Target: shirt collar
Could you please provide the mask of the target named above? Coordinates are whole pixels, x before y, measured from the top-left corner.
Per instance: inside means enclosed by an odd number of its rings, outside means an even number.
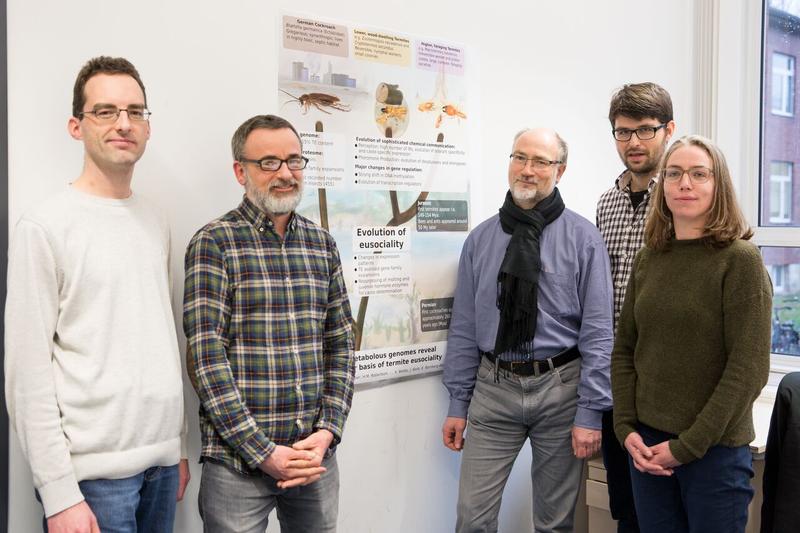
[[[241,203],[239,209],[244,219],[257,228],[267,226],[272,227],[273,223],[266,214],[253,203],[245,194]],[[295,228],[297,219],[294,212],[292,212],[287,228],[287,230],[291,230]]]
[[[616,181],[616,185],[617,189],[621,192],[629,190],[629,186],[631,181],[631,175],[627,169],[617,177]],[[648,191],[650,194],[653,190],[658,180],[658,172],[651,177],[651,178],[648,184]]]

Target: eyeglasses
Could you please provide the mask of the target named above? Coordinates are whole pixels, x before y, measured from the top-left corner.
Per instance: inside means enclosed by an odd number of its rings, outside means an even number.
[[[683,168],[675,166],[665,168],[662,174],[665,180],[671,182],[675,182],[681,180],[684,174],[688,174],[689,177],[692,183],[698,184],[707,183],[713,174],[712,170],[705,167],[698,166],[685,170]]]
[[[562,163],[562,161],[554,160],[548,160],[536,157],[532,158],[528,158],[523,154],[514,153],[509,156],[513,164],[520,167],[526,166],[527,162],[531,161],[532,168],[537,171],[541,171],[546,169],[553,165]]]
[[[667,124],[661,124],[658,126],[644,126],[634,129],[629,129],[623,128],[613,129],[612,131],[614,138],[618,141],[629,141],[634,133],[635,133],[639,140],[649,140],[655,138],[656,134],[659,129],[665,128]]]
[[[292,156],[287,159],[281,159],[273,157],[269,157],[258,160],[242,158],[238,159],[240,163],[253,163],[258,165],[264,171],[275,171],[279,170],[284,162],[290,171],[296,171],[304,169],[309,161],[308,158],[301,156]]]
[[[113,107],[105,107],[89,111],[82,111],[79,118],[83,119],[86,114],[94,115],[97,120],[103,122],[115,122],[123,111],[127,113],[129,120],[137,122],[148,120],[152,113],[145,108],[135,108],[121,109],[111,106]]]

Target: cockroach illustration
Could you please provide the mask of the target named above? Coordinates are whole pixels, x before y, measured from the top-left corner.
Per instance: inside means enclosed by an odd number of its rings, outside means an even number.
[[[323,93],[312,93],[304,94],[299,97],[293,95],[281,89],[279,90],[294,99],[286,102],[295,101],[303,108],[303,114],[307,113],[310,106],[314,106],[319,110],[327,114],[331,114],[331,112],[323,108],[330,108],[345,112],[350,112],[350,106],[341,102],[339,98],[335,96]]]

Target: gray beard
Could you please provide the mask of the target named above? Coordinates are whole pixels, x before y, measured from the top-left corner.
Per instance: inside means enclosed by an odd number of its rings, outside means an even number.
[[[539,189],[533,190],[516,186],[516,183],[515,186],[511,187],[511,194],[513,199],[517,205],[528,203],[530,202],[534,206],[544,199],[544,198],[549,196]]]
[[[525,202],[524,201],[536,200],[541,193],[538,189],[534,190],[524,189],[521,190],[514,186],[511,191],[513,200]]]
[[[299,204],[302,198],[303,190],[303,183],[295,181],[297,185],[297,189],[294,194],[286,195],[279,197],[274,195],[269,191],[263,191],[253,186],[249,176],[246,175],[246,181],[245,188],[247,195],[256,206],[266,213],[273,215],[284,215],[293,212]]]

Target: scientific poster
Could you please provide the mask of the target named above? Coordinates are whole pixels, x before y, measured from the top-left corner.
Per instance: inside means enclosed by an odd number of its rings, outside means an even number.
[[[305,193],[298,212],[327,228],[335,238],[340,251],[355,324],[357,384],[430,373],[440,369],[445,350],[460,250],[469,229],[469,180],[471,165],[468,141],[472,114],[465,75],[468,64],[464,46],[398,32],[290,14],[281,16],[278,92],[278,113],[300,130],[305,155],[311,159],[305,171]]]

